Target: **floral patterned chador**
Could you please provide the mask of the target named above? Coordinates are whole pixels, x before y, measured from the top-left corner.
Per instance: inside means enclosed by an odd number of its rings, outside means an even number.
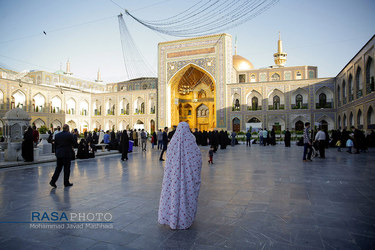
[[[169,225],[171,229],[187,229],[192,225],[197,211],[198,197],[200,188],[201,178],[202,155],[199,148],[196,143],[196,139],[190,130],[188,123],[180,122],[168,146],[161,194],[159,207],[158,220],[159,223]]]

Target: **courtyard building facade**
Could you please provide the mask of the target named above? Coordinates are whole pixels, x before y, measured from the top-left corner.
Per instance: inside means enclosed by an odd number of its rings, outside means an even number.
[[[207,130],[222,129],[230,131],[245,131],[252,127],[273,128],[277,131],[289,130],[302,131],[304,123],[308,121],[315,125],[319,124],[329,130],[353,126],[366,130],[375,129],[375,89],[374,85],[375,67],[374,59],[375,55],[375,35],[370,39],[336,77],[319,78],[317,66],[286,66],[287,58],[280,36],[277,45],[277,52],[273,54],[274,66],[255,69],[252,62],[232,51],[232,37],[227,34],[219,34],[165,42],[158,44],[158,78],[147,77],[114,83],[102,83],[100,70],[95,81],[84,80],[73,76],[68,60],[65,72],[60,70],[53,73],[44,71],[17,72],[6,69],[0,69],[0,129],[4,126],[1,119],[8,110],[18,107],[28,112],[32,123],[38,127],[44,126],[53,129],[66,123],[82,132],[96,129],[109,130],[119,130],[137,128],[145,128],[149,133],[164,127],[172,127],[182,121],[188,122],[192,129]]]

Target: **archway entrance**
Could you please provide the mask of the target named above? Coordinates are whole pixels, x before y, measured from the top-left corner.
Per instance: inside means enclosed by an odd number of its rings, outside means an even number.
[[[302,121],[298,120],[295,124],[295,131],[303,131],[304,127],[304,123]]]
[[[155,122],[156,121],[152,120],[150,122],[150,129],[151,135],[154,131],[155,133]]]
[[[328,131],[328,122],[326,120],[322,120],[320,123],[321,129],[327,131]]]
[[[216,97],[214,80],[210,74],[203,69],[195,65],[191,64],[185,67],[176,73],[170,82],[171,94],[170,104],[171,102],[171,126],[179,125],[177,123],[184,121],[189,123],[191,129],[197,128],[200,130],[213,130],[216,126],[216,116],[215,103]]]
[[[234,118],[232,122],[233,131],[235,132],[239,132],[240,130],[240,120],[238,118]]]

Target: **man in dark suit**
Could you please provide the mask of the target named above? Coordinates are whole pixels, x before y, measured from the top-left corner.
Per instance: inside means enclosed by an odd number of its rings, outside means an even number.
[[[72,147],[74,144],[74,140],[73,136],[69,131],[69,125],[64,124],[63,128],[63,132],[59,133],[55,135],[55,153],[57,160],[57,165],[55,171],[49,184],[56,189],[56,184],[55,184],[59,177],[59,174],[64,166],[64,186],[66,187],[73,186],[73,183],[69,182],[70,171],[71,161]]]
[[[167,131],[168,133],[168,127],[165,127],[164,130],[163,134],[163,138],[162,143],[163,143],[163,147],[160,157],[160,159],[158,160],[163,161],[164,161],[163,156],[164,153],[167,149],[168,141],[168,136]]]

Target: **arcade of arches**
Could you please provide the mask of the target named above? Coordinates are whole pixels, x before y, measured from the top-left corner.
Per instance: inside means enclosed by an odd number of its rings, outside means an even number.
[[[178,72],[172,79],[170,83],[171,89],[171,126],[178,125],[178,123],[184,121],[188,123],[192,129],[197,128],[200,130],[213,130],[216,126],[216,117],[215,102],[216,98],[215,89],[215,83],[212,77],[202,69],[194,65],[189,65]]]

